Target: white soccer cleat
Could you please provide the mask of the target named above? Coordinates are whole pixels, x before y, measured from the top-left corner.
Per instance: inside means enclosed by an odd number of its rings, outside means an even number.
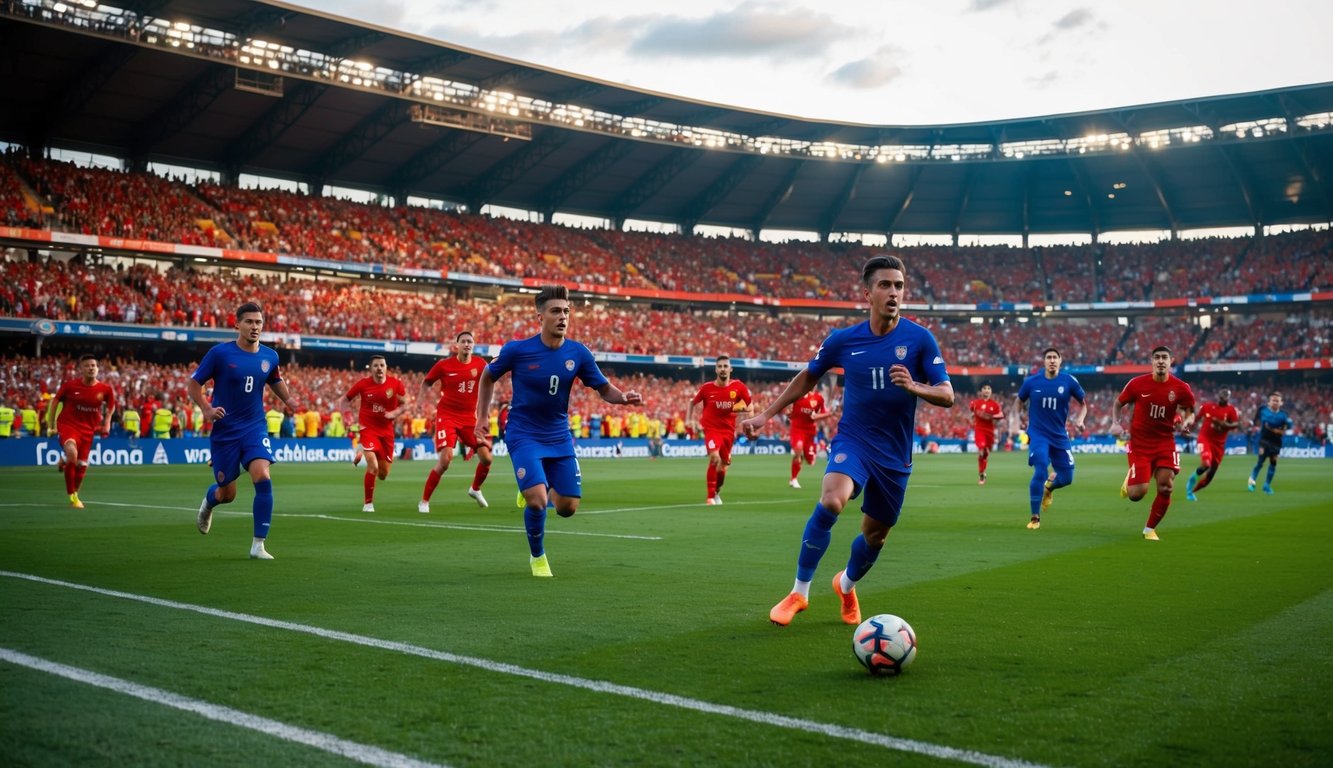
[[[424,500],[419,502],[417,507],[417,511],[422,514],[430,514],[430,506],[429,502]]]
[[[789,487],[800,490],[801,486],[797,478],[792,478],[789,482]]]
[[[211,530],[212,514],[212,510],[207,504],[207,496],[205,496],[198,511],[196,521],[197,528],[201,534],[206,534]]]
[[[264,540],[254,541],[251,548],[249,556],[251,559],[266,560],[272,560],[275,558],[265,550]]]
[[[487,508],[489,504],[480,490],[469,489],[467,495],[476,501],[477,505],[482,508]]]
[[[720,497],[720,495],[715,495],[707,502],[711,505],[722,505],[723,501]]]
[[[375,508],[373,503],[365,503],[361,510],[364,513],[375,513]]]

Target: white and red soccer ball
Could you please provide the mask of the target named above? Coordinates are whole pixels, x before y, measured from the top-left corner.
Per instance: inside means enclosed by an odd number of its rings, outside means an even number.
[[[853,636],[853,654],[871,674],[897,675],[915,659],[917,647],[915,631],[904,619],[892,614],[880,614],[868,618],[857,627]]]

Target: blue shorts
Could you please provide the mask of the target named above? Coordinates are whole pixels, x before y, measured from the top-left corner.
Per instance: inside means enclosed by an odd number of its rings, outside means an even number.
[[[1038,467],[1054,466],[1058,469],[1072,469],[1075,464],[1072,452],[1068,447],[1057,447],[1044,440],[1032,440],[1029,444],[1029,451],[1028,462],[1029,466]]]
[[[520,491],[539,484],[547,485],[562,497],[581,498],[581,470],[571,445],[549,445],[525,442],[519,445],[509,445],[509,454]]]
[[[247,471],[250,463],[257,459],[263,459],[276,464],[271,448],[271,441],[266,431],[261,430],[247,434],[225,439],[210,437],[210,448],[212,467],[214,478],[219,486],[226,486],[238,479],[242,472]]]
[[[855,446],[835,439],[830,447],[826,473],[839,473],[849,477],[854,481],[853,499],[862,496],[862,513],[891,527],[896,525],[904,502],[906,486],[910,473],[894,471],[867,460],[858,453]]]

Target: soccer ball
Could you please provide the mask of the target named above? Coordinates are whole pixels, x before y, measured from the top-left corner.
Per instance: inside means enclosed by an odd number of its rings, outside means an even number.
[[[915,659],[917,647],[915,632],[905,620],[893,614],[880,614],[866,619],[855,630],[853,638],[853,654],[872,675],[879,674],[897,675]]]

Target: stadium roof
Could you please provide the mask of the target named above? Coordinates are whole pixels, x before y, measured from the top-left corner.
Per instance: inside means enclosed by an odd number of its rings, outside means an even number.
[[[867,233],[1017,234],[1189,229],[1333,221],[1333,81],[1263,92],[988,123],[927,126],[873,126],[819,121],[745,110],[619,86],[282,4],[249,0],[126,0],[115,7],[31,0],[0,8],[0,140],[35,147],[64,147],[220,170],[229,176],[250,173],[460,202],[475,211],[488,204],[542,211],[742,228]]]

